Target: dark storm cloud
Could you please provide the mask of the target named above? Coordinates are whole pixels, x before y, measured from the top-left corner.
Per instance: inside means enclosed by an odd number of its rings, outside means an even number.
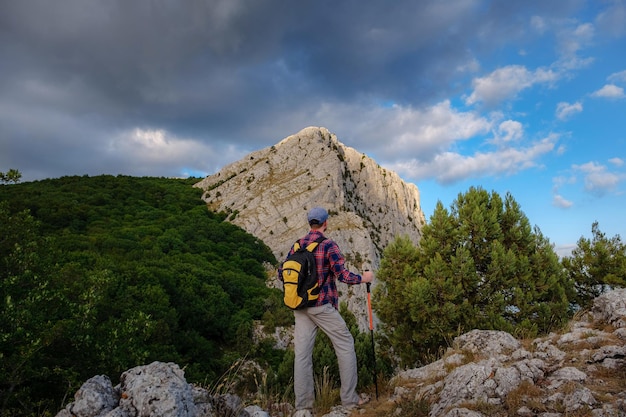
[[[2,152],[0,169],[43,169],[41,160],[53,159],[48,176],[64,173],[134,172],[126,156],[116,156],[111,143],[119,143],[134,129],[149,130],[162,146],[192,139],[207,145],[206,152],[220,154],[219,146],[238,145],[242,152],[268,145],[308,125],[322,123],[320,108],[324,103],[390,102],[416,106],[442,99],[454,89],[459,67],[471,60],[475,51],[500,48],[509,38],[523,39],[522,25],[536,13],[558,15],[579,2],[524,2],[463,0],[302,2],[281,0],[100,1],[92,0],[0,0],[0,113]],[[161,138],[160,129],[174,136]],[[46,148],[44,157],[36,150]]]

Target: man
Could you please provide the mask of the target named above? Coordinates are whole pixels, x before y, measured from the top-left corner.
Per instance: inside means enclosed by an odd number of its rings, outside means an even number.
[[[361,276],[351,272],[344,267],[345,260],[337,244],[328,238],[319,244],[314,252],[316,262],[320,292],[315,306],[294,311],[295,320],[294,343],[295,350],[294,379],[295,405],[298,415],[310,415],[314,401],[314,385],[312,355],[317,329],[321,329],[331,339],[338,361],[341,384],[341,402],[344,407],[353,407],[362,403],[356,391],[357,381],[357,365],[353,338],[338,310],[338,295],[336,280],[349,284],[371,283],[374,277],[372,271],[365,271]],[[324,234],[328,226],[328,213],[323,207],[314,207],[307,214],[310,230],[300,241],[300,246],[304,247]],[[278,271],[279,279],[282,279],[282,267]],[[294,252],[293,245],[288,256]]]

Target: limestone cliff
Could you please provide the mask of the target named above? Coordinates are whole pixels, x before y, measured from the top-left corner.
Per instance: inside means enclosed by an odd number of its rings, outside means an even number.
[[[270,247],[279,261],[283,259],[291,244],[308,230],[306,215],[309,208],[317,205],[325,207],[330,213],[328,236],[338,243],[352,266],[360,269],[365,265],[375,268],[379,263],[382,250],[396,235],[408,235],[417,245],[425,219],[420,207],[419,192],[415,185],[406,183],[395,173],[378,166],[375,161],[338,141],[337,137],[324,128],[310,127],[284,139],[275,145],[249,154],[196,184],[205,190],[204,198],[211,209],[228,213],[231,221],[262,240]]]
[[[337,242],[347,260],[347,266],[355,272],[378,267],[383,249],[397,236],[406,235],[417,245],[425,219],[420,206],[420,196],[416,185],[404,182],[396,173],[381,167],[369,157],[343,144],[325,128],[308,127],[270,147],[253,152],[201,181],[195,185],[205,190],[203,198],[212,210],[226,212],[229,220],[264,241],[272,250],[278,261],[282,261],[293,242],[308,231],[306,213],[312,206],[324,206],[330,214],[327,236]],[[362,295],[364,288],[339,286],[342,293]],[[346,297],[353,312],[361,311],[354,303],[362,304],[363,297],[358,297],[361,301]]]

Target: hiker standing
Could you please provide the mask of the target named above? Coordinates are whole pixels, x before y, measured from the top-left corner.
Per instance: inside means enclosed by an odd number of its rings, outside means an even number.
[[[327,228],[328,213],[323,207],[314,207],[308,213],[309,232],[298,242],[301,247],[305,247],[321,238],[326,238],[319,243],[313,252],[315,259],[319,288],[319,295],[313,306],[294,310],[295,321],[294,342],[295,355],[294,372],[295,410],[312,410],[314,402],[314,385],[312,355],[317,329],[321,329],[331,339],[338,361],[341,384],[341,401],[343,406],[352,407],[360,404],[360,398],[356,392],[357,382],[357,364],[353,338],[338,310],[338,294],[336,280],[349,284],[370,283],[374,277],[372,271],[365,271],[361,276],[349,271],[344,267],[345,260],[337,244],[323,235]],[[283,264],[277,272],[282,281]],[[295,252],[293,245],[287,258]]]

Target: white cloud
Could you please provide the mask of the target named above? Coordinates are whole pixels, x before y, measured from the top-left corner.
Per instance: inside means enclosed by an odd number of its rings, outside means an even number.
[[[517,141],[523,137],[524,131],[522,124],[520,122],[511,120],[507,120],[499,124],[497,131],[494,132],[495,136],[495,141],[498,143],[505,143]]]
[[[398,105],[386,106],[356,106],[327,103],[316,113],[316,118],[323,119],[337,130],[336,126],[342,126],[352,139],[345,135],[341,135],[346,144],[363,149],[370,149],[379,161],[411,158],[430,159],[436,154],[448,150],[458,142],[467,140],[489,132],[493,126],[491,121],[473,112],[461,112],[452,108],[450,101],[446,100],[426,108],[420,109]],[[353,120],[360,120],[360,123],[354,124]]]
[[[604,98],[619,99],[626,97],[625,92],[624,94],[624,89],[613,84],[607,84],[600,89],[591,94],[594,97]]]
[[[576,183],[576,176],[572,175],[568,177],[566,176],[557,176],[552,179],[553,183],[553,190],[552,188],[553,198],[552,205],[556,207],[562,208],[566,209],[572,207],[574,203],[571,201],[566,199],[560,194],[560,190],[563,186]]]
[[[463,112],[453,108],[449,100],[445,100],[433,106],[422,109],[416,109],[395,104],[391,106],[354,106],[326,103],[316,116],[335,126],[334,131],[346,121],[360,119],[362,123],[346,125],[345,129],[351,138],[340,132],[341,139],[348,145],[369,153],[382,165],[415,180],[431,178],[441,183],[450,183],[467,178],[494,175],[509,175],[539,165],[538,159],[550,152],[555,151],[559,136],[553,134],[535,143],[523,143],[524,129],[520,122],[509,119],[504,120],[501,112],[493,112],[485,117],[473,112]],[[471,145],[465,146],[464,141],[472,141]],[[481,151],[468,150],[479,146]]]
[[[556,113],[557,119],[564,120],[574,114],[582,111],[583,107],[581,102],[572,103],[572,104],[565,102],[560,102],[557,106]]]
[[[566,76],[568,72],[577,70],[588,66],[594,61],[594,57],[584,57],[580,56],[582,50],[586,47],[592,44],[595,33],[595,26],[590,23],[579,23],[576,19],[542,18],[536,18],[531,21],[532,28],[542,35],[549,30],[552,30],[556,39],[556,51],[559,57],[557,61],[552,64],[551,68],[555,71],[559,78]]]
[[[607,79],[609,82],[614,83],[622,82],[626,83],[626,70],[623,71],[614,73],[608,76]]]
[[[572,28],[570,27],[566,27],[560,30],[557,34],[560,46],[560,53],[565,56],[574,56],[586,45],[590,43],[594,36],[594,26],[589,23],[584,23]]]
[[[451,183],[470,177],[478,177],[492,175],[510,175],[538,165],[537,159],[553,150],[558,136],[552,135],[525,148],[502,148],[492,152],[477,152],[470,156],[466,156],[452,152],[444,152],[437,155],[432,160],[424,162],[416,159],[391,164],[390,168],[402,175],[415,179],[434,178],[442,184]]]
[[[566,199],[560,195],[559,194],[555,194],[553,198],[553,205],[560,208],[568,208],[572,207],[574,203]]]
[[[625,163],[624,162],[621,158],[616,157],[614,158],[609,159],[609,162],[616,166],[620,167],[621,166]]]
[[[548,83],[558,79],[558,74],[548,69],[540,68],[534,71],[529,71],[526,67],[518,65],[511,65],[496,70],[484,77],[475,78],[472,82],[474,89],[470,96],[466,98],[466,104],[471,105],[479,102],[483,102],[488,105],[493,105],[506,100],[514,98],[519,92],[536,84],[541,83]]]
[[[584,174],[584,190],[592,194],[600,197],[615,190],[624,177],[614,173],[608,172],[606,166],[597,164],[594,162],[589,162],[581,165],[573,165],[573,170]]]
[[[224,160],[233,160],[242,155],[230,148],[217,150],[210,146],[193,139],[178,138],[165,130],[159,129],[146,129],[137,128],[120,133],[108,141],[104,150],[108,159],[126,165],[133,166],[134,175],[152,175],[160,166],[167,165],[171,167],[178,167],[178,175],[183,175],[187,171],[200,172],[211,172],[222,164]]]
[[[199,144],[194,141],[176,138],[163,129],[146,129],[136,128],[130,131],[125,132],[111,140],[108,144],[108,148],[109,152],[125,155],[131,154],[139,160],[164,160],[172,158],[176,159],[184,155],[188,155],[198,150]]]

